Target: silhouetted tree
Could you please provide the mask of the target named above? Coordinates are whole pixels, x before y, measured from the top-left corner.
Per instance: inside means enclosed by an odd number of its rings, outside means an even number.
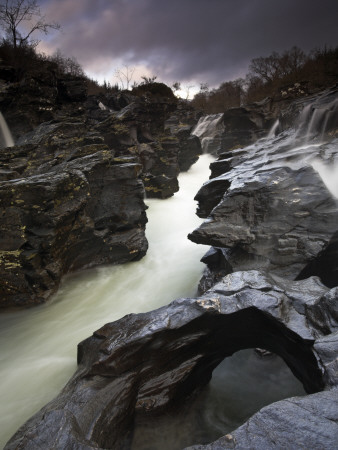
[[[215,113],[224,111],[232,107],[237,107],[241,105],[244,81],[243,79],[236,79],[238,80],[224,82],[217,88],[210,91],[207,83],[200,83],[200,90],[194,97],[192,101],[193,105],[198,109],[200,109],[208,113]]]
[[[172,85],[171,87],[173,91],[174,92],[179,91],[181,88],[181,83],[179,81],[175,81]]]
[[[201,109],[207,113],[213,113],[222,112],[226,109],[262,100],[266,97],[280,96],[291,91],[291,95],[301,96],[312,89],[324,88],[336,83],[338,78],[338,47],[332,48],[317,49],[307,54],[295,46],[281,54],[274,52],[270,56],[256,58],[252,60],[245,80],[241,79],[224,82],[218,87],[209,91],[205,89],[202,82],[200,90],[194,97],[192,103],[196,108]]]
[[[193,87],[194,89],[194,85],[186,85],[185,87],[184,85],[184,89],[186,92],[186,100],[188,100],[190,96],[190,92]]]
[[[60,25],[53,22],[47,22],[45,16],[42,15],[39,6],[35,0],[8,0],[0,2],[0,24],[5,32],[8,39],[15,49],[21,46],[27,46],[36,47],[40,40],[32,39],[33,33],[40,32],[47,34],[50,29],[60,29]]]
[[[144,81],[140,84],[149,84],[154,83],[157,78],[157,76],[141,76],[141,79]]]
[[[127,65],[124,65],[123,68],[116,69],[115,73],[115,77],[120,81],[122,88],[123,89],[127,89],[128,91],[135,69],[135,67],[131,67]]]
[[[83,76],[85,75],[83,69],[76,59],[75,57],[67,57],[62,54],[59,48],[52,56],[48,58],[51,61],[56,63],[58,72],[64,74],[69,74],[75,76]]]

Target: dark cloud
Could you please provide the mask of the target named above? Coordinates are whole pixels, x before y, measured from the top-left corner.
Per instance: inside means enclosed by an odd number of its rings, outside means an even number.
[[[334,0],[135,0],[100,0],[94,2],[90,0],[45,0],[40,4],[48,16],[62,25],[62,33],[53,37],[48,43],[50,49],[60,48],[65,54],[75,56],[84,67],[94,72],[115,64],[142,65],[165,81],[181,80],[186,82],[190,80],[208,82],[212,85],[244,75],[252,58],[267,55],[274,51],[282,51],[296,45],[307,51],[315,47],[332,46],[338,45],[338,2]]]

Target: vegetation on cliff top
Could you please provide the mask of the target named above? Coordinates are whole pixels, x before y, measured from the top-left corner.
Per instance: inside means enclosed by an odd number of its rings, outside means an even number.
[[[338,81],[338,47],[334,48],[315,49],[307,54],[302,50],[295,46],[281,53],[273,52],[268,56],[252,59],[246,77],[224,82],[218,87],[210,90],[206,83],[201,83],[200,90],[194,97],[191,105],[207,113],[223,112],[227,109],[263,100],[265,96],[280,99],[291,97],[304,96],[311,92],[331,86]],[[53,71],[62,76],[79,77],[86,81],[88,94],[97,94],[121,90],[118,84],[112,85],[106,82],[101,85],[96,81],[87,77],[82,68],[75,58],[65,56],[58,50],[52,57],[36,52],[36,47],[39,41],[35,36],[39,33],[47,34],[52,30],[58,30],[61,25],[50,21],[40,12],[40,8],[36,0],[5,0],[0,3],[0,26],[4,38],[0,44],[0,61],[2,66],[8,66],[11,74],[11,81],[20,81],[32,72],[48,72]],[[175,99],[173,91],[179,88],[180,82],[173,83],[173,89],[163,83],[155,82],[156,77],[142,77],[144,82],[138,83],[132,82],[133,68],[124,65],[125,69],[116,69],[116,77],[120,80],[122,89],[129,90],[135,95],[140,96],[147,94],[153,96],[165,97]]]
[[[209,91],[208,84],[202,83],[199,91],[192,101],[193,106],[208,113],[214,113],[221,112],[232,107],[236,107],[254,102],[260,101],[266,97],[279,98],[285,98],[290,95],[299,96],[325,88],[338,82],[338,47],[332,48],[316,49],[307,54],[297,47],[292,48],[281,53],[273,52],[270,56],[252,59],[247,77],[222,83],[218,88]]]

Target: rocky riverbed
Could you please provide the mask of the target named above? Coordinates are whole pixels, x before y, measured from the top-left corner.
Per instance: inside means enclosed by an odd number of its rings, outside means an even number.
[[[74,77],[58,76],[47,65],[44,74],[31,72],[19,83],[11,82],[10,71],[1,71],[2,76],[9,76],[1,83],[0,106],[13,132],[16,146],[0,149],[0,275],[2,282],[0,286],[0,308],[25,307],[45,302],[56,290],[63,276],[70,272],[109,263],[121,263],[138,260],[145,255],[147,248],[145,233],[146,218],[144,196],[167,199],[178,190],[177,176],[181,170],[186,170],[197,160],[201,150],[198,138],[189,134],[197,119],[189,106],[179,102],[168,87],[157,82],[160,95],[148,93],[138,96],[127,93],[115,93],[98,96],[87,96],[85,81]]]
[[[245,148],[228,148],[212,166],[212,177],[196,195],[199,202],[198,214],[207,220],[189,235],[194,242],[212,246],[204,258],[207,267],[200,285],[201,297],[179,299],[155,311],[137,315],[131,314],[115,322],[106,324],[78,346],[78,370],[58,396],[22,426],[8,443],[5,449],[70,448],[130,448],[135,415],[150,419],[186,404],[209,382],[212,372],[223,359],[244,348],[261,348],[281,356],[297,378],[301,381],[308,395],[289,399],[265,407],[235,431],[210,444],[189,447],[196,449],[247,448],[334,448],[338,435],[337,387],[338,379],[338,302],[337,248],[338,214],[337,199],[328,179],[316,163],[336,169],[338,156],[337,147],[337,90],[333,89],[315,97],[296,102],[281,114],[278,134],[268,139],[263,139]]]

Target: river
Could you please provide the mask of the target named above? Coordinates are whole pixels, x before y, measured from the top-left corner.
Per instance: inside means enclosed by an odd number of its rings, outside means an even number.
[[[179,176],[180,191],[168,200],[147,199],[149,221],[146,230],[149,246],[148,254],[140,261],[123,265],[101,267],[69,276],[64,279],[58,292],[47,304],[27,310],[5,313],[0,316],[0,340],[1,344],[0,371],[1,382],[0,389],[0,444],[1,448],[19,426],[57,394],[76,369],[76,356],[77,344],[107,322],[113,321],[131,312],[135,313],[148,311],[166,304],[178,297],[194,296],[203,268],[200,259],[209,248],[191,243],[186,236],[202,221],[195,215],[196,205],[193,199],[200,186],[209,178],[209,163],[214,159],[209,155],[205,155],[187,172]],[[283,362],[275,359],[272,367],[269,362],[255,357],[250,350],[225,361],[216,371],[212,381],[198,408],[203,409],[203,419],[193,420],[189,414],[184,414],[186,422],[191,421],[191,434],[201,429],[201,420],[207,429],[201,432],[203,441],[216,437],[238,425],[263,405],[288,396],[303,392],[299,383],[291,374]],[[179,419],[170,418],[164,423],[158,423],[158,434],[161,439],[167,435],[174,436],[171,441],[165,438],[169,449],[180,448],[193,442],[187,440],[185,431],[179,439],[173,430],[181,427],[183,418]],[[136,431],[133,448],[164,448],[162,443],[156,440],[142,424]],[[143,443],[151,440],[153,447],[148,447]],[[254,375],[250,375],[249,367],[254,367]],[[269,366],[272,376],[265,376]],[[260,380],[257,371],[262,371]],[[228,404],[226,411],[223,404]]]

